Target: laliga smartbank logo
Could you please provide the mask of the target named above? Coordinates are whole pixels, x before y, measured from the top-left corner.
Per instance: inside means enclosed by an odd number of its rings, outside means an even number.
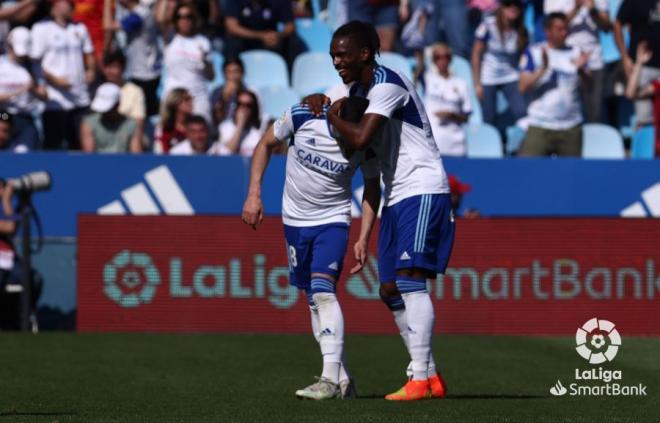
[[[566,388],[559,379],[550,389],[550,393],[554,396],[563,396],[567,394],[571,396],[646,396],[647,386],[641,383],[633,385],[627,385],[623,383],[623,371],[615,369],[605,369],[599,366],[598,368],[593,367],[586,369],[575,368],[574,378],[575,382],[571,383]],[[593,365],[612,362],[616,356],[622,344],[622,339],[613,322],[604,319],[592,318],[576,330],[576,350],[578,355]]]

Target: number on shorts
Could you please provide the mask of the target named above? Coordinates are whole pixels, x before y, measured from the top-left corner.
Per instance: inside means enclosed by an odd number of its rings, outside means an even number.
[[[297,265],[297,260],[295,247],[289,245],[288,250],[289,266],[290,270],[296,267]]]

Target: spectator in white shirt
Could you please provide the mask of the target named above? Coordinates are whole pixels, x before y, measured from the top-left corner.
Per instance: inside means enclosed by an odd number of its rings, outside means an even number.
[[[30,150],[38,149],[40,144],[38,132],[32,115],[33,111],[38,110],[39,104],[35,85],[32,77],[25,67],[26,59],[29,53],[30,31],[24,27],[16,27],[9,33],[6,46],[6,54],[0,58],[0,108],[13,115],[13,130],[12,139],[16,144],[24,146]]]
[[[162,52],[158,44],[158,28],[154,14],[152,3],[135,0],[118,0],[118,2],[126,11],[119,21],[113,21],[110,25],[112,31],[122,31],[126,37],[126,45],[125,49],[127,62],[126,69],[127,78],[132,82],[140,87],[145,95],[146,115],[150,116],[158,114],[159,106],[157,91],[160,81],[160,76],[162,69]]]
[[[51,18],[35,24],[32,29],[31,57],[39,83],[46,86],[48,99],[42,116],[44,135],[44,149],[61,149],[66,145],[71,151],[80,149],[79,133],[80,123],[90,103],[88,86],[95,78],[95,62],[93,45],[86,27],[82,24],[73,22],[71,16],[73,9],[73,2],[66,0],[53,0],[50,12]]]
[[[193,113],[201,115],[209,122],[211,121],[211,111],[207,83],[215,76],[210,60],[211,46],[209,40],[204,36],[198,33],[199,24],[200,20],[196,10],[192,4],[180,4],[174,9],[173,20],[174,36],[167,25],[161,21],[167,43],[164,53],[164,90],[165,95],[175,88],[185,88],[193,98]],[[162,11],[159,15],[159,20],[163,18]]]
[[[512,116],[516,121],[525,115],[525,101],[518,89],[519,73],[517,67],[518,61],[528,42],[528,35],[523,20],[523,6],[521,0],[502,0],[494,14],[486,17],[476,30],[471,60],[476,93],[481,102],[484,121],[492,125],[496,125],[497,99],[497,94],[500,90],[507,99]]]
[[[580,78],[580,88],[586,122],[597,122],[601,120],[601,113],[603,100],[604,70],[604,64],[598,31],[609,31],[612,27],[608,11],[608,0],[544,0],[544,13],[560,12],[566,14],[569,22],[569,33],[566,43],[572,47],[576,47],[582,52],[589,53],[589,60],[585,69],[589,74],[589,78]]]
[[[262,134],[261,125],[260,112],[257,97],[253,92],[246,90],[239,92],[237,99],[237,107],[231,120],[226,120],[220,124],[219,128],[220,140],[220,153],[224,155],[229,155],[238,154],[242,156],[251,157],[253,152],[257,145]]]
[[[555,154],[559,156],[580,156],[582,149],[582,114],[579,94],[578,81],[589,59],[589,53],[581,53],[576,47],[569,47],[566,43],[568,32],[568,20],[563,13],[552,13],[545,18],[545,31],[547,42],[539,43],[527,49],[521,59],[520,91],[530,94],[531,100],[528,109],[529,130],[519,152],[519,156],[549,156]]]
[[[210,143],[209,128],[208,123],[203,116],[193,115],[186,120],[186,139],[173,147],[170,151],[170,155],[219,155],[219,143]]]
[[[438,43],[432,48],[432,67],[424,73],[425,91],[424,104],[428,114],[435,141],[442,156],[464,156],[466,152],[466,136],[463,126],[466,122],[472,110],[466,81],[450,74],[449,69],[452,57],[452,51],[446,44]]]

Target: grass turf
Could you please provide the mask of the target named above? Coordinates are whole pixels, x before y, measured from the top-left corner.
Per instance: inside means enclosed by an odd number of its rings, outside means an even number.
[[[299,401],[292,396],[295,390],[308,384],[321,371],[318,347],[311,336],[277,335],[237,335],[211,334],[195,335],[46,333],[38,336],[3,333],[0,342],[0,422],[194,422],[267,421],[308,422],[324,421],[361,422],[403,421],[464,422],[642,422],[660,420],[660,338],[626,338],[614,362],[602,367],[623,370],[623,384],[645,383],[648,387],[648,397],[552,397],[547,391],[559,378],[567,388],[574,377],[575,367],[589,370],[590,366],[575,353],[573,337],[436,336],[434,343],[435,355],[449,386],[450,398],[409,403],[389,403],[381,397],[403,385],[406,354],[399,338],[395,336],[349,336],[346,343],[348,364],[356,379],[361,398],[354,401]]]

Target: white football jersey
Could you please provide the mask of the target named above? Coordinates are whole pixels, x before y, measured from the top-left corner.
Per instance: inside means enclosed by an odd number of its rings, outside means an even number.
[[[361,166],[365,178],[374,178],[379,176],[378,162],[373,151],[369,149],[364,152],[356,152],[348,158],[344,155],[337,142],[332,136],[325,113],[319,117],[314,116],[306,105],[299,104],[290,108],[273,126],[275,138],[283,142],[289,141],[286,169],[286,180],[284,190],[282,211],[283,221],[286,225],[301,227],[313,226],[331,223],[351,223],[351,201],[352,197],[351,180],[358,166]]]
[[[517,67],[517,61],[519,57],[518,44],[518,35],[516,31],[512,30],[505,31],[502,33],[498,30],[496,16],[490,15],[485,18],[475,31],[475,38],[481,41],[485,44],[486,48],[484,52],[481,68],[481,83],[485,85],[494,85],[505,84],[517,81],[519,78],[519,73]]]
[[[350,95],[366,97],[370,102],[365,114],[377,114],[387,117],[387,121],[376,136],[371,145],[378,159],[385,187],[384,206],[390,206],[409,197],[425,194],[441,194],[450,192],[448,182],[439,151],[434,140],[430,124],[424,106],[411,82],[399,73],[383,66],[378,66],[375,71],[373,83],[367,92],[357,83],[353,83],[350,88]]]

